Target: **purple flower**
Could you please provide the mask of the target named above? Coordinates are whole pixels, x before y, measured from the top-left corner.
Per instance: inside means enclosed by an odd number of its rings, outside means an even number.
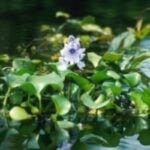
[[[61,55],[59,59],[59,64],[58,69],[61,70],[66,70],[69,65],[73,65],[76,64],[80,70],[81,69],[84,67],[85,67],[85,65],[83,61],[81,60],[84,58],[85,54],[84,55],[85,48],[81,48],[80,45],[80,43],[78,39],[75,39],[75,37],[71,35],[70,35],[67,43],[64,43],[64,47],[60,52]]]

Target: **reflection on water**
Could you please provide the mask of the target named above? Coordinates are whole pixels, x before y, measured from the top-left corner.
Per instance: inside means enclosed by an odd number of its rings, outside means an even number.
[[[133,135],[135,136],[125,136],[125,137],[120,139],[120,143],[119,146],[115,147],[110,147],[96,146],[90,145],[88,150],[92,150],[90,149],[95,150],[150,150],[150,146],[143,145],[139,142],[137,138],[138,138],[138,135]]]

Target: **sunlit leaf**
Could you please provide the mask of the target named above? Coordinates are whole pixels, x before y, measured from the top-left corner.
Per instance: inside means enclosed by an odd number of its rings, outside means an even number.
[[[67,73],[67,77],[69,77],[75,80],[75,81],[83,90],[88,91],[92,86],[93,85],[89,82],[90,81],[76,73],[72,72],[68,72],[70,73]]]
[[[7,54],[1,54],[0,57],[0,61],[7,62],[11,59],[10,58]]]
[[[107,105],[110,101],[111,100],[105,100],[105,99],[104,95],[100,94],[96,100],[94,101],[90,95],[86,93],[84,93],[81,97],[81,99],[84,105],[91,109],[96,109],[101,108]]]
[[[124,39],[128,36],[128,32],[124,32],[122,33],[113,39],[113,40],[110,46],[109,50],[112,51],[117,51],[121,45]]]
[[[13,107],[10,111],[9,114],[12,119],[15,120],[22,120],[31,119],[32,116],[26,112],[23,108],[16,106],[17,107]]]
[[[70,108],[71,108],[71,104],[68,100],[68,98],[67,100],[64,96],[60,95],[54,95],[53,94],[52,99],[55,105],[56,113],[59,115],[63,115],[69,112]]]
[[[148,105],[145,104],[142,99],[142,93],[139,91],[133,91],[129,93],[129,95],[132,101],[134,102],[137,113],[142,114],[143,114],[143,113],[148,111]]]
[[[150,58],[150,52],[146,52],[142,53],[138,55],[136,55],[131,63],[131,68],[135,68],[143,61]]]
[[[121,93],[122,87],[121,83],[117,81],[116,82],[106,81],[102,84],[102,89],[105,91],[108,96],[112,96],[112,94],[115,95],[119,95]]]
[[[120,75],[114,71],[110,70],[108,70],[106,74],[108,74],[106,75],[112,78],[117,80],[120,79]]]
[[[149,78],[150,78],[150,58],[148,59],[146,59],[140,63],[138,67],[143,74]]]
[[[60,17],[69,18],[70,16],[68,13],[60,11],[59,10],[56,14],[56,17]]]
[[[92,140],[90,141],[97,140],[106,144],[107,144],[107,141],[102,137],[98,135],[92,134],[93,133],[89,134],[88,134],[80,138],[82,139],[80,139],[82,143],[83,142],[89,141]]]
[[[101,60],[101,56],[100,56],[93,52],[91,52],[87,54],[88,60],[92,63],[94,67],[97,67],[100,60]]]
[[[103,33],[103,29],[99,26],[95,24],[84,24],[86,25],[82,25],[82,30],[88,32],[102,33]]]
[[[61,89],[63,85],[63,80],[59,75],[54,72],[52,72],[52,73],[44,75],[33,75],[28,78],[27,82],[33,85],[34,87],[34,88],[30,86],[32,89],[31,93],[32,91],[32,93],[36,92],[34,90],[35,87],[37,93],[39,93],[48,85],[52,85],[54,88]],[[29,87],[29,84],[26,84],[26,86],[28,85]],[[25,89],[24,85],[23,88]],[[26,90],[28,90],[27,87]]]
[[[57,121],[59,127],[62,128],[66,129],[71,128],[72,128],[76,125],[72,122],[68,121]]]
[[[124,76],[128,84],[132,87],[133,87],[140,83],[141,79],[141,75],[140,74],[136,72],[131,72],[133,73],[125,74]]]
[[[131,47],[131,46],[136,40],[135,35],[131,32],[129,32],[127,37],[124,39],[123,48],[127,48]]]

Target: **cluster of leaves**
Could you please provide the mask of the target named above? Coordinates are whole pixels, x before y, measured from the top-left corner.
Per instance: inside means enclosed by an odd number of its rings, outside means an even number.
[[[87,57],[85,58],[86,66],[83,71],[73,67],[65,71],[61,71],[57,70],[57,62],[52,61],[48,62],[35,59],[25,58],[18,58],[14,59],[9,67],[5,67],[1,66],[0,71],[0,110],[1,115],[0,120],[0,149],[40,149],[44,150],[51,149],[59,149],[64,146],[71,146],[73,150],[80,149],[94,149],[94,145],[117,146],[121,137],[128,135],[133,135],[139,132],[139,139],[142,144],[149,145],[150,121],[150,65],[150,56],[149,47],[145,46],[145,42],[148,36],[149,26],[142,27],[140,20],[135,29],[131,28],[111,40],[113,36],[109,28],[102,28],[94,23],[92,17],[87,17],[82,20],[83,21],[68,19],[59,29],[62,34],[55,34],[45,33],[49,43],[54,46],[58,40],[53,37],[61,37],[61,43],[66,36],[62,35],[69,26],[72,32],[77,30],[80,35],[81,43],[87,47]],[[2,55],[0,60],[8,59],[7,55]]]

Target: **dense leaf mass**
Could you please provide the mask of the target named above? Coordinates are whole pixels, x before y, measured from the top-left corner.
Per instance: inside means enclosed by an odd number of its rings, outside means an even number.
[[[79,149],[86,150],[97,149],[97,146],[117,146],[122,137],[137,134],[140,142],[146,145],[150,145],[150,134],[148,134],[150,130],[150,66],[149,68],[150,51],[148,43],[150,25],[142,25],[138,22],[135,28],[131,28],[115,37],[110,27],[101,27],[95,23],[91,16],[81,20],[73,19],[69,19],[69,14],[63,14],[59,12],[56,17],[63,16],[68,18],[60,27],[42,26],[42,34],[38,43],[31,43],[30,53],[24,50],[25,58],[21,53],[20,58],[14,58],[9,60],[10,57],[6,55],[0,55],[0,61],[4,62],[0,69],[0,149],[4,150],[39,149],[43,150],[68,149]],[[73,65],[67,66],[66,70],[62,70],[58,69],[60,52],[63,46],[63,42],[67,39],[68,34],[75,34],[80,41],[81,45],[86,48],[84,60],[85,68],[80,69]],[[39,49],[44,49],[39,54]],[[71,49],[71,54],[75,51]]]

